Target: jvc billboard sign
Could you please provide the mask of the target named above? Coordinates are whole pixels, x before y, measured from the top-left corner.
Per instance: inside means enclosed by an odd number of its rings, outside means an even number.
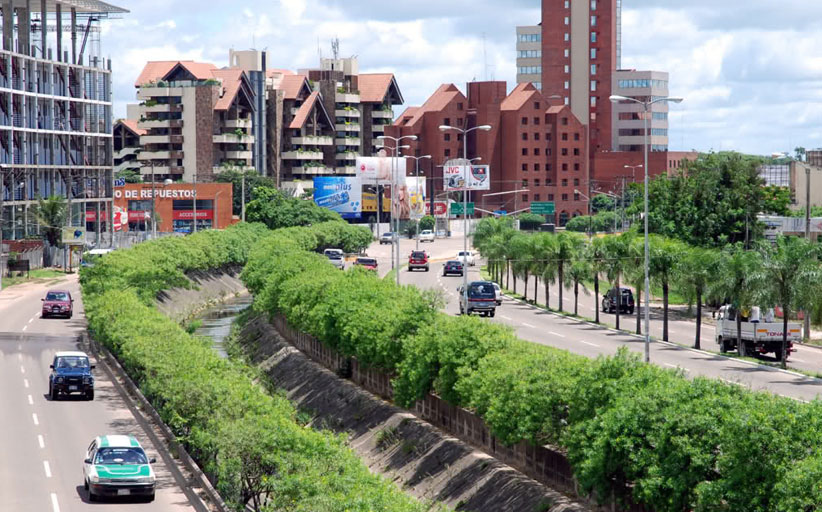
[[[490,190],[490,168],[486,165],[464,165],[458,160],[453,160],[446,163],[443,168],[444,178],[444,190],[452,191],[455,190]]]

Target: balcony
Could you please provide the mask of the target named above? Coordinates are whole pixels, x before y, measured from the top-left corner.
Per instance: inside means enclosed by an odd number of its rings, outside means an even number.
[[[249,160],[253,158],[252,151],[225,151],[225,158],[229,159],[244,160]]]
[[[114,158],[120,160],[130,155],[136,154],[140,148],[136,147],[124,147],[115,153]]]
[[[352,118],[360,118],[360,112],[355,109],[345,110],[347,109],[338,109],[334,111],[336,117]]]
[[[376,133],[384,133],[386,125],[378,124],[377,125],[376,123],[372,125],[372,131]]]
[[[225,121],[224,125],[228,128],[235,128],[248,129],[252,128],[252,119],[237,119],[235,120],[229,120]]]
[[[175,165],[171,166],[163,165],[158,165],[152,166],[147,164],[140,168],[140,174],[143,176],[144,182],[151,183],[152,177],[152,173],[155,175],[164,175],[173,174],[184,175],[184,167]]]
[[[142,100],[149,100],[153,98],[159,97],[178,96],[182,96],[183,92],[183,87],[141,87],[137,92],[137,99]]]
[[[331,175],[335,174],[334,169],[322,165],[316,166],[296,166],[291,169],[292,174],[313,175]]]
[[[282,157],[283,160],[298,160],[307,161],[318,160],[322,160],[324,156],[321,151],[286,151],[288,152],[283,152]]]
[[[335,145],[342,146],[359,147],[361,143],[361,138],[344,137],[346,138],[335,138]]]
[[[141,112],[146,113],[163,112],[167,113],[176,112],[182,112],[183,108],[183,104],[156,104],[151,106],[141,105],[140,110]]]
[[[347,160],[352,161],[357,159],[358,153],[351,151],[346,151],[348,152],[337,153],[335,156],[336,160]]]
[[[153,144],[183,144],[183,135],[174,135],[168,134],[166,135],[144,135],[140,137],[140,145]]]
[[[336,131],[341,132],[358,132],[361,130],[361,126],[356,123],[352,123],[348,124],[335,124]]]
[[[330,136],[307,136],[303,137],[291,137],[291,144],[298,146],[330,146],[334,145],[334,139]]]
[[[335,172],[336,170],[336,174],[341,175],[351,175],[356,174],[357,170],[356,166],[344,166],[340,167],[336,167]]]
[[[337,92],[334,100],[338,103],[345,103],[360,104],[360,97],[359,93],[343,93]]]
[[[230,132],[229,134],[225,134],[213,135],[213,143],[218,144],[225,144],[248,143],[255,143],[255,137],[251,135],[243,135],[239,136]]]
[[[156,128],[181,128],[183,124],[182,120],[140,120],[137,125],[138,128],[148,130]]]
[[[152,160],[183,159],[183,151],[176,151],[164,150],[162,151],[152,151],[154,152],[144,151],[140,152],[137,156],[137,159],[141,161]]]
[[[376,119],[393,119],[394,116],[393,111],[378,110],[374,110],[372,113],[372,117]]]

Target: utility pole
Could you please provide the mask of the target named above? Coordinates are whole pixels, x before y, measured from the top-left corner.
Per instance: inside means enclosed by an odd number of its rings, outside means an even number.
[[[805,235],[806,240],[810,241],[810,227],[811,207],[810,202],[811,192],[811,168],[809,164],[805,162],[806,180],[806,190]],[[810,339],[810,310],[809,308],[804,311],[804,320],[803,339],[806,341]]]
[[[152,195],[151,199],[152,213],[152,239],[156,239],[157,235],[156,228],[156,199],[155,176],[155,171],[154,164],[153,160],[149,162],[151,166],[152,184]]]
[[[246,175],[245,171],[243,171],[242,178],[242,189],[241,193],[242,197],[241,208],[241,217],[242,223],[246,221],[245,207],[246,203],[245,183]],[[216,215],[215,218],[216,221]]]
[[[194,171],[193,182],[193,233],[197,233],[197,192],[196,188],[197,184],[197,172],[196,167]]]
[[[0,164],[0,291],[2,291],[2,277],[5,267],[2,263],[3,230],[4,220],[4,204],[3,206],[5,191],[5,172],[7,165],[5,164]]]

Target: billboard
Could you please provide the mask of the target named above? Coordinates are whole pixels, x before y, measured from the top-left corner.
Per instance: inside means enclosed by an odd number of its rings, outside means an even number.
[[[378,179],[380,184],[389,184],[393,181],[398,181],[391,179],[392,171],[397,173],[398,176],[405,176],[407,167],[405,157],[396,158],[390,157],[356,157],[356,176],[361,179],[361,182],[366,185],[375,183]]]
[[[444,186],[445,190],[490,190],[490,169],[488,165],[474,165],[470,166],[460,165],[450,165],[446,164],[443,168]]]
[[[416,220],[422,219],[426,212],[426,177],[406,177],[406,187],[410,197],[410,218]]]
[[[362,210],[362,189],[361,180],[357,177],[315,177],[313,181],[314,189],[314,201],[318,206],[338,212],[344,218],[360,218]]]

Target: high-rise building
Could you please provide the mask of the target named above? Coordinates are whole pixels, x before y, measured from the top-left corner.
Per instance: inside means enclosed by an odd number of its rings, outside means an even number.
[[[29,210],[39,197],[60,196],[70,200],[67,224],[99,233],[107,228],[112,198],[112,125],[111,62],[100,55],[101,19],[129,11],[98,0],[48,0],[23,2],[4,0],[0,3],[2,14],[2,49],[0,53],[0,209],[2,238],[20,238],[40,232],[40,226]]]
[[[517,54],[516,63],[517,68],[516,83],[532,83],[538,90],[542,89],[542,27],[538,25],[536,26],[518,26],[516,29],[517,38],[516,47]]]
[[[649,144],[649,151],[660,152],[668,151],[668,119],[669,107],[668,102],[659,102],[651,106],[651,112],[648,119],[643,119],[643,106],[637,103],[624,101],[613,105],[612,120],[612,150],[641,152],[645,143],[645,122],[650,133]],[[668,73],[654,71],[618,70],[613,73],[612,86],[612,93],[642,101],[649,101],[653,98],[668,96]]]

